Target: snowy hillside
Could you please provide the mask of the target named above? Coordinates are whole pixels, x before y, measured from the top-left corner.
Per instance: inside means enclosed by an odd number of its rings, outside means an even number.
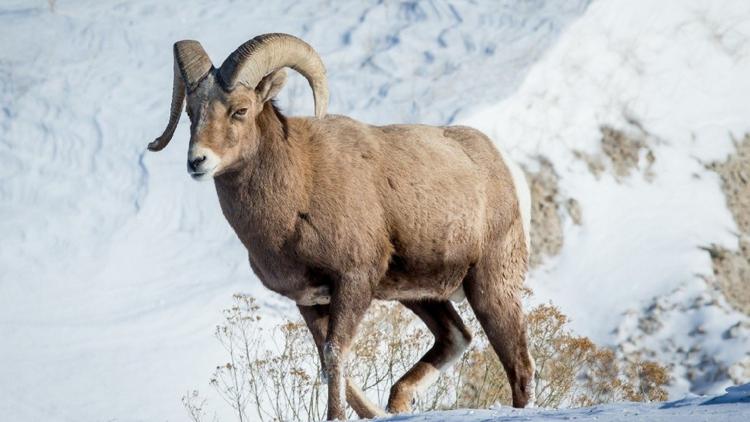
[[[132,1],[122,2],[2,0],[0,4],[0,150],[5,160],[0,172],[0,419],[12,421],[185,420],[179,398],[187,389],[206,386],[208,374],[224,355],[210,334],[235,291],[254,293],[271,319],[294,312],[290,303],[264,290],[250,272],[246,254],[221,215],[213,186],[192,182],[184,170],[189,125],[180,124],[172,144],[161,154],[146,153],[145,145],[161,132],[167,119],[172,78],[171,44],[178,39],[198,38],[216,63],[249,37],[265,32],[290,32],[316,46],[328,68],[332,112],[371,122],[467,123],[487,132],[533,174],[550,171],[556,210],[549,215],[555,246],[542,245],[549,253],[529,278],[538,302],[553,301],[572,317],[576,331],[625,352],[636,351],[673,366],[672,399],[679,399],[688,392],[720,394],[726,386],[750,380],[750,318],[732,306],[712,280],[714,262],[703,248],[714,244],[735,252],[742,229],[727,206],[720,176],[706,165],[725,161],[750,128],[747,110],[750,87],[750,4],[745,1],[616,1],[558,0],[462,2],[450,1],[295,2]],[[451,413],[456,419],[602,417],[618,420],[633,411],[650,416],[659,406],[628,406],[557,412],[499,410]],[[658,411],[675,421],[689,411],[703,419],[719,408],[729,418],[746,411],[747,403],[698,406],[702,399],[692,398]],[[311,114],[312,99],[306,82],[295,74],[279,98],[287,114]],[[607,138],[632,138],[633,149],[613,155]],[[435,415],[410,420],[443,420]],[[631,157],[623,163],[611,157]]]
[[[726,158],[750,130],[747,108],[750,81],[750,2],[709,2],[676,0],[655,2],[594,2],[580,19],[570,26],[556,44],[531,70],[514,96],[469,118],[465,122],[484,130],[510,149],[514,157],[532,168],[540,165],[539,155],[553,164],[557,178],[556,203],[561,206],[563,247],[530,277],[538,301],[552,300],[572,318],[574,329],[600,343],[616,345],[623,351],[638,351],[672,367],[675,381],[671,389],[673,397],[687,392],[714,393],[750,377],[750,336],[748,316],[730,307],[722,292],[715,288],[711,256],[703,248],[716,244],[737,251],[740,238],[750,236],[734,219],[746,220],[750,208],[728,210],[719,176],[706,165]],[[750,286],[750,255],[744,254],[743,286]],[[732,187],[748,197],[747,176],[743,186]]]
[[[528,69],[568,23],[584,11],[587,1],[486,2],[482,7],[456,2],[312,2],[282,1],[242,3],[205,1],[122,2],[56,1],[52,12],[45,0],[0,2],[0,152],[6,161],[0,169],[0,232],[3,236],[0,263],[0,420],[182,420],[186,417],[178,398],[190,388],[207,387],[207,377],[224,355],[211,335],[234,291],[254,293],[271,315],[295,312],[290,303],[266,292],[250,272],[246,254],[221,215],[213,186],[193,182],[184,171],[189,125],[180,125],[170,148],[159,154],[146,153],[144,146],[160,133],[167,119],[172,79],[172,42],[187,38],[199,39],[216,63],[248,38],[263,32],[281,31],[302,36],[319,50],[329,70],[332,113],[349,114],[373,123],[400,122],[446,123],[473,104],[491,104],[513,92]],[[306,81],[295,75],[282,93],[281,107],[290,114],[310,114],[313,102]],[[486,74],[490,84],[476,78],[478,70]]]

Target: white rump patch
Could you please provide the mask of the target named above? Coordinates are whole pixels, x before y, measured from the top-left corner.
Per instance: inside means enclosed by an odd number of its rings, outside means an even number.
[[[512,179],[519,205],[527,251],[530,252],[530,237],[531,199],[530,190],[526,179],[525,174],[518,164],[513,161],[499,145],[495,142],[505,164],[511,174]]]

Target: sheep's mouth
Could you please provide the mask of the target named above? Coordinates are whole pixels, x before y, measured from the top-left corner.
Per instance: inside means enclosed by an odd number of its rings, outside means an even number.
[[[205,181],[211,178],[211,172],[194,172],[190,173],[190,175],[193,180],[200,181]]]

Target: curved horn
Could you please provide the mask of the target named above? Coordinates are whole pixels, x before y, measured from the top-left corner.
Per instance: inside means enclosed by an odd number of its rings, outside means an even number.
[[[164,148],[170,141],[176,129],[184,103],[186,86],[188,92],[192,92],[213,67],[210,60],[198,41],[185,40],[174,43],[174,70],[173,89],[169,122],[162,135],[148,145],[148,149],[152,151],[158,151]]]
[[[326,113],[328,101],[328,93],[326,73],[325,67],[320,57],[310,45],[298,38],[291,35],[278,33],[271,33],[257,36],[241,45],[223,62],[220,68],[220,78],[225,89],[233,90],[239,82],[251,89],[255,89],[263,77],[283,67],[290,67],[304,76],[308,81],[312,89],[315,103],[315,116],[322,119]]]

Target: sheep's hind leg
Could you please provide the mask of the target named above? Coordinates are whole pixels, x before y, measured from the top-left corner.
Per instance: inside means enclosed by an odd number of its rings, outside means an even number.
[[[471,341],[471,335],[453,306],[449,301],[420,301],[418,302],[401,302],[424,322],[435,338],[434,345],[413,367],[394,384],[391,390],[388,402],[388,411],[394,413],[411,412],[411,404],[415,393],[427,388],[437,379],[441,371],[458,359]]]
[[[324,374],[326,371],[323,353],[323,346],[327,334],[329,314],[329,308],[327,305],[321,306],[304,306],[298,305],[301,314],[306,323],[308,328],[313,336],[320,358],[321,366]],[[367,399],[363,392],[353,383],[351,379],[346,378],[346,399],[348,403],[354,410],[360,418],[372,418],[386,415],[385,411]]]
[[[475,314],[505,370],[511,387],[513,407],[525,407],[529,402],[533,402],[534,388],[534,363],[528,351],[525,321],[519,294],[527,269],[527,255],[522,236],[513,236],[513,230],[495,247],[470,270],[463,284],[466,296]]]
[[[330,288],[326,285],[319,285],[321,286],[312,287],[299,291],[294,299],[297,305],[307,306],[320,305],[326,305],[330,303]]]

